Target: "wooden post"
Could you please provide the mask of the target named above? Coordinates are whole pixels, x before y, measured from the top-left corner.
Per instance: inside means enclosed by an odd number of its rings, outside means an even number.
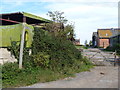
[[[116,60],[117,54],[116,56],[116,51],[115,49],[114,56],[114,67],[116,64]]]
[[[104,41],[103,43],[103,49],[104,47]]]
[[[19,69],[23,69],[22,68],[23,54],[24,44],[24,41],[25,37],[24,39],[25,35],[25,23],[23,23],[23,29],[21,39],[20,48],[19,61]]]
[[[26,16],[23,16],[23,22],[26,22]]]

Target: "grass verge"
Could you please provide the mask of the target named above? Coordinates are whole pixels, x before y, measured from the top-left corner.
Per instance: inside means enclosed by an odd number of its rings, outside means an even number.
[[[53,81],[61,79],[68,77],[72,77],[76,76],[74,74],[79,72],[86,71],[93,67],[92,65],[81,65],[81,67],[77,69],[77,68],[75,69],[69,68],[68,73],[61,73],[57,71],[53,71],[48,69],[43,69],[39,67],[33,67],[26,69],[24,69],[24,68],[20,70],[19,68],[18,70],[18,64],[16,63],[10,64],[12,63],[8,64],[7,64],[3,66],[2,75],[2,83],[3,87],[2,85],[3,88],[7,88],[22,87],[34,84],[40,82],[38,83],[42,82],[41,83]]]
[[[81,49],[79,48],[88,49],[88,47],[86,47],[83,45],[75,45],[76,49]]]

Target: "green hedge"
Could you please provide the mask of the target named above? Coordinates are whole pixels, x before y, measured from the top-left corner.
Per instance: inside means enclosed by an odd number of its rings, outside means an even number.
[[[36,27],[34,29],[34,34],[32,46],[32,52],[33,58],[34,56],[36,60],[36,57],[38,57],[37,61],[37,63],[39,59],[41,60],[43,59],[40,59],[39,55],[42,54],[43,53],[42,57],[46,60],[44,57],[47,55],[48,57],[49,55],[49,59],[46,61],[49,62],[46,67],[52,69],[53,70],[62,70],[67,67],[73,67],[76,62],[83,62],[84,64],[88,63],[86,62],[85,61],[81,55],[81,54],[76,48],[71,41],[67,40],[65,40],[65,39],[61,37],[57,37],[53,36],[49,33],[46,31]],[[44,67],[46,66],[42,65],[44,66],[41,65],[39,66]],[[47,62],[43,63],[45,64]],[[38,55],[38,56],[35,56],[37,55]]]

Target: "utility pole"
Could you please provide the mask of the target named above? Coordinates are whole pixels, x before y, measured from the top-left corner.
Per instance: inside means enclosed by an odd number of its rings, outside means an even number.
[[[22,68],[23,54],[24,45],[25,33],[25,28],[26,18],[27,17],[23,16],[23,29],[21,39],[20,48],[19,61],[19,69],[23,69]]]
[[[23,55],[24,44],[25,34],[25,23],[23,23],[23,29],[21,39],[20,48],[19,61],[19,69],[23,69],[22,68]]]

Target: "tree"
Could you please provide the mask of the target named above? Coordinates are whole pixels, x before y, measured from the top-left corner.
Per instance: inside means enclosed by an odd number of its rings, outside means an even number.
[[[90,39],[89,44],[89,46],[92,46],[92,41]]]
[[[48,11],[47,15],[50,17],[53,22],[58,23],[64,23],[62,24],[67,23],[68,20],[63,16],[64,12],[55,11],[51,12],[53,11]]]
[[[73,41],[74,39],[74,25],[73,24],[69,24],[65,26],[64,24],[66,24],[68,20],[63,16],[64,12],[54,11],[55,12],[48,11],[47,15],[51,18],[52,22],[45,25],[47,26],[45,28],[54,35],[59,37],[67,39]]]
[[[64,12],[54,11],[55,12],[49,11],[48,11],[47,15],[51,18],[52,22],[45,25],[47,26],[45,28],[54,35],[57,36],[61,36],[61,35],[64,31],[64,24],[67,23],[67,19],[65,19],[64,15],[63,17]]]
[[[84,42],[85,46],[89,45],[87,43],[87,40],[85,40],[85,44]]]
[[[74,37],[75,37],[74,30],[74,25],[73,24],[70,24],[66,25],[64,29],[66,38],[69,40],[74,41],[75,40]]]

